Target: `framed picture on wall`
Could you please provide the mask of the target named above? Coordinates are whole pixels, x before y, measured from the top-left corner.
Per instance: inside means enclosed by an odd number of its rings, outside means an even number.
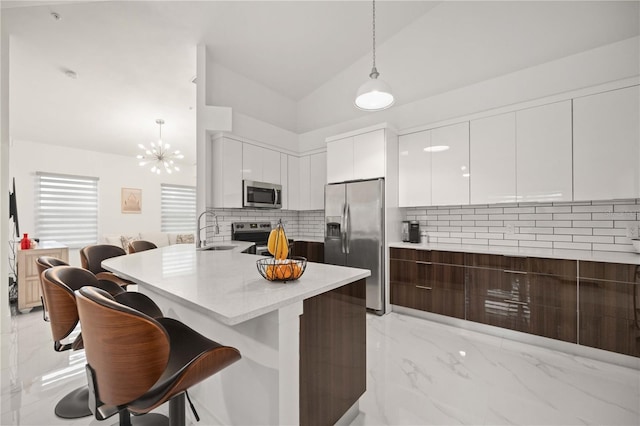
[[[127,188],[121,188],[121,213],[141,213],[142,200],[141,199],[141,189]]]

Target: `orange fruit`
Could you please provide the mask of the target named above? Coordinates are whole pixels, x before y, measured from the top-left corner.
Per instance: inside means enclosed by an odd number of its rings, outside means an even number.
[[[275,265],[267,265],[266,269],[265,270],[265,275],[268,280],[272,280],[276,279],[276,270]]]
[[[292,276],[292,272],[291,265],[287,263],[283,264],[281,264],[277,265],[276,274],[277,279],[281,279],[283,280],[290,279]]]
[[[291,265],[292,274],[292,278],[295,279],[300,277],[302,273],[302,269],[300,265],[296,262],[293,262]]]

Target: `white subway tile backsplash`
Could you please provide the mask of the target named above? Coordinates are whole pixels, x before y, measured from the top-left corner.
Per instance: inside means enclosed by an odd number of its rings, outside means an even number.
[[[553,216],[553,220],[590,220],[593,218],[592,217],[591,213],[554,213]]]
[[[612,212],[612,206],[606,205],[573,205],[572,208],[572,212],[577,213],[586,212],[599,213]]]
[[[627,236],[629,227],[640,227],[640,199],[625,200],[581,202],[533,203],[512,203],[508,204],[409,208],[405,209],[405,218],[420,216],[421,226],[427,229],[431,237],[430,241],[439,242],[550,248],[567,248],[585,250],[631,251],[630,240]]]
[[[626,228],[594,228],[593,231],[593,235],[601,235],[622,236],[626,236],[627,232]]]
[[[536,207],[536,213],[567,213],[571,212],[571,206],[565,205],[561,205],[563,206],[541,207]]]
[[[551,242],[539,241],[520,241],[519,244],[520,247],[542,248],[553,248],[553,243]]]
[[[614,237],[612,236],[584,236],[576,235],[572,237],[574,242],[598,243],[603,243],[605,244],[614,243]]]
[[[567,242],[571,242],[574,238],[570,235],[551,235],[539,234],[536,236],[536,240],[541,241]]]
[[[629,252],[630,252],[634,251],[632,245],[614,244],[593,244],[593,250],[606,251]]]
[[[517,214],[490,214],[489,216],[489,220],[519,220],[519,215]]]
[[[587,250],[591,250],[593,246],[589,243],[585,243],[563,242],[554,242],[553,244],[553,248],[560,249],[568,249]]]
[[[585,221],[575,220],[577,221],[573,221],[573,227],[577,227],[600,228],[612,228],[613,226],[613,221],[608,220],[610,221],[603,220],[599,221],[595,220],[589,221]]]
[[[579,235],[590,235],[594,234],[594,230],[591,228],[553,228],[555,234]]]
[[[536,221],[536,227],[571,227],[572,225],[572,221],[564,221],[556,220],[558,221],[550,220],[542,220],[540,221]]]
[[[552,220],[554,216],[550,213],[533,213],[531,214],[519,214],[519,220],[537,220],[535,221],[544,220]]]

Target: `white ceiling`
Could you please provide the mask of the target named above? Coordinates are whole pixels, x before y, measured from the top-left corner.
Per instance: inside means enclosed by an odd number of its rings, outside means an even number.
[[[308,101],[348,69],[371,61],[371,3],[367,1],[311,1],[256,2],[236,1],[19,2],[2,1],[2,24],[11,34],[10,96],[11,138],[134,155],[137,144],[157,139],[158,129],[154,119],[164,118],[163,139],[186,152],[189,163],[195,160],[195,86],[190,81],[195,75],[196,44],[206,43],[214,61],[295,101]],[[400,102],[407,102],[474,82],[638,35],[638,2],[510,2],[488,3],[483,2],[379,1],[377,5],[377,36],[380,55],[384,55],[382,75],[398,91]],[[77,79],[69,79],[63,72],[70,69],[77,73]],[[50,16],[53,10],[61,16],[59,21]],[[363,79],[370,70],[362,69]]]

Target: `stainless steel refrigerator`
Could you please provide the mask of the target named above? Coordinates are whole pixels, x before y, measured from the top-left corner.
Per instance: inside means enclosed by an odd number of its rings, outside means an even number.
[[[385,302],[384,297],[384,282],[385,278],[384,267],[384,178],[374,180],[358,181],[325,185],[325,263],[337,265],[356,267],[371,270],[371,276],[366,279],[366,302],[367,308],[374,311],[380,315],[384,313]]]

